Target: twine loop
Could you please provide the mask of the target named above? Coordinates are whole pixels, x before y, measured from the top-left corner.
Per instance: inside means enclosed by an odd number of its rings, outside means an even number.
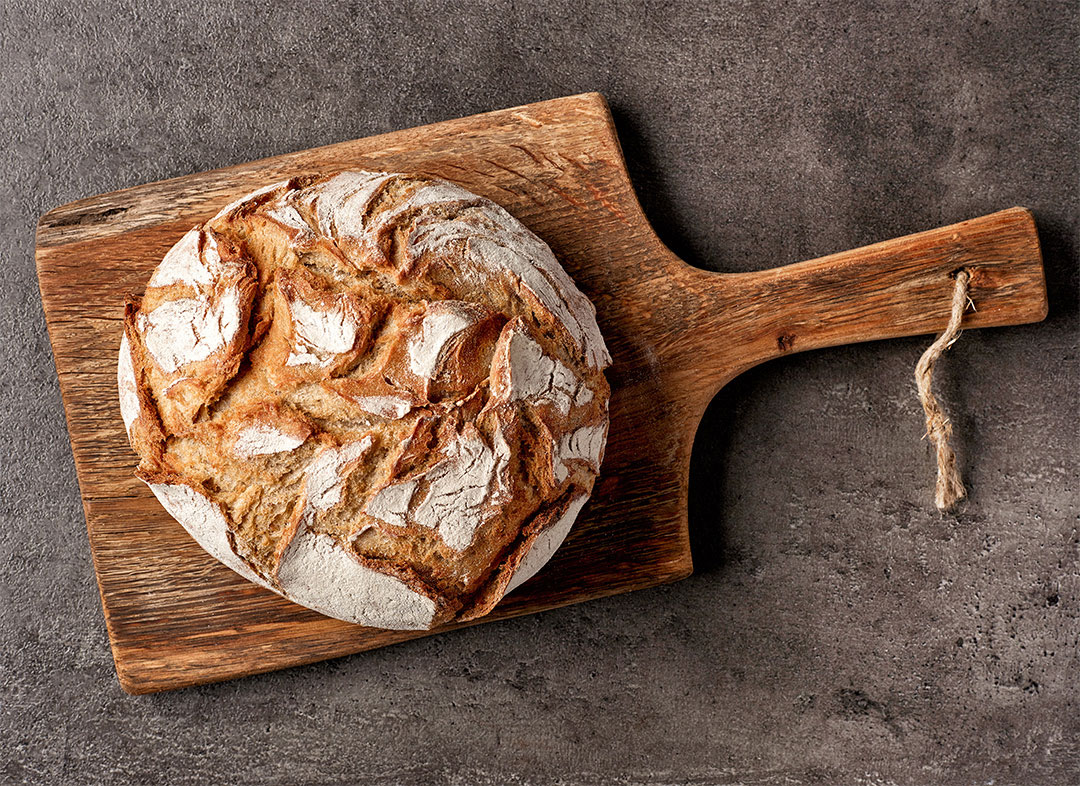
[[[915,376],[919,398],[926,417],[926,433],[935,448],[938,469],[935,490],[935,504],[940,511],[947,511],[954,507],[958,501],[966,497],[966,490],[957,467],[956,457],[951,445],[952,425],[931,389],[935,363],[941,356],[959,337],[962,318],[970,302],[968,293],[971,276],[969,270],[963,269],[957,273],[953,292],[950,319],[945,330],[922,355],[916,367]]]

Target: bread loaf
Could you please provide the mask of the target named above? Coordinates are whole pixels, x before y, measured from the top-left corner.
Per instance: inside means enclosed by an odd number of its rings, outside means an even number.
[[[607,433],[609,388],[602,371],[611,362],[590,304],[543,242],[497,205],[446,181],[420,176],[357,171],[294,178],[249,194],[181,237],[155,270],[141,299],[129,298],[118,369],[121,410],[131,443],[141,460],[137,472],[167,509],[210,554],[248,579],[329,616],[378,628],[419,629],[480,616],[542,567],[565,537],[590,494],[602,460]]]

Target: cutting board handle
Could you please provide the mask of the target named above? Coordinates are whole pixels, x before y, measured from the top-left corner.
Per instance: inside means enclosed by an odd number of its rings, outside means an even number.
[[[694,269],[684,284],[697,291],[698,313],[688,320],[691,331],[679,350],[680,361],[703,375],[713,392],[742,371],[763,361],[797,351],[851,343],[940,332],[947,325],[956,272],[966,268],[971,275],[969,296],[975,308],[964,316],[963,328],[1013,325],[1041,321],[1047,314],[1047,298],[1041,254],[1033,216],[1029,210],[1017,207],[963,222],[784,267],[754,273],[718,274]]]

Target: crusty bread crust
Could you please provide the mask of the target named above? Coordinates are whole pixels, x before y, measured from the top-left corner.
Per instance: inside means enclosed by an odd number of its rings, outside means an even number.
[[[544,243],[496,205],[449,182],[423,176],[345,171],[331,176],[302,176],[258,190],[184,235],[157,267],[142,298],[130,298],[117,370],[121,409],[132,446],[141,458],[137,474],[209,553],[245,577],[330,616],[380,628],[419,628],[482,616],[543,565],[568,533],[598,474],[607,437],[609,388],[602,371],[611,362],[590,305]]]

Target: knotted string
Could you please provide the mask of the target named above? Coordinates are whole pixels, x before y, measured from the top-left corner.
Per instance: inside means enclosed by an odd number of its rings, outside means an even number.
[[[968,292],[971,275],[966,269],[957,273],[953,294],[950,319],[945,330],[924,353],[917,364],[915,374],[919,399],[925,411],[927,434],[935,448],[938,469],[935,493],[935,504],[939,510],[948,511],[967,494],[957,466],[955,454],[951,446],[952,425],[931,390],[934,367],[937,360],[959,338],[961,321],[969,301]]]

